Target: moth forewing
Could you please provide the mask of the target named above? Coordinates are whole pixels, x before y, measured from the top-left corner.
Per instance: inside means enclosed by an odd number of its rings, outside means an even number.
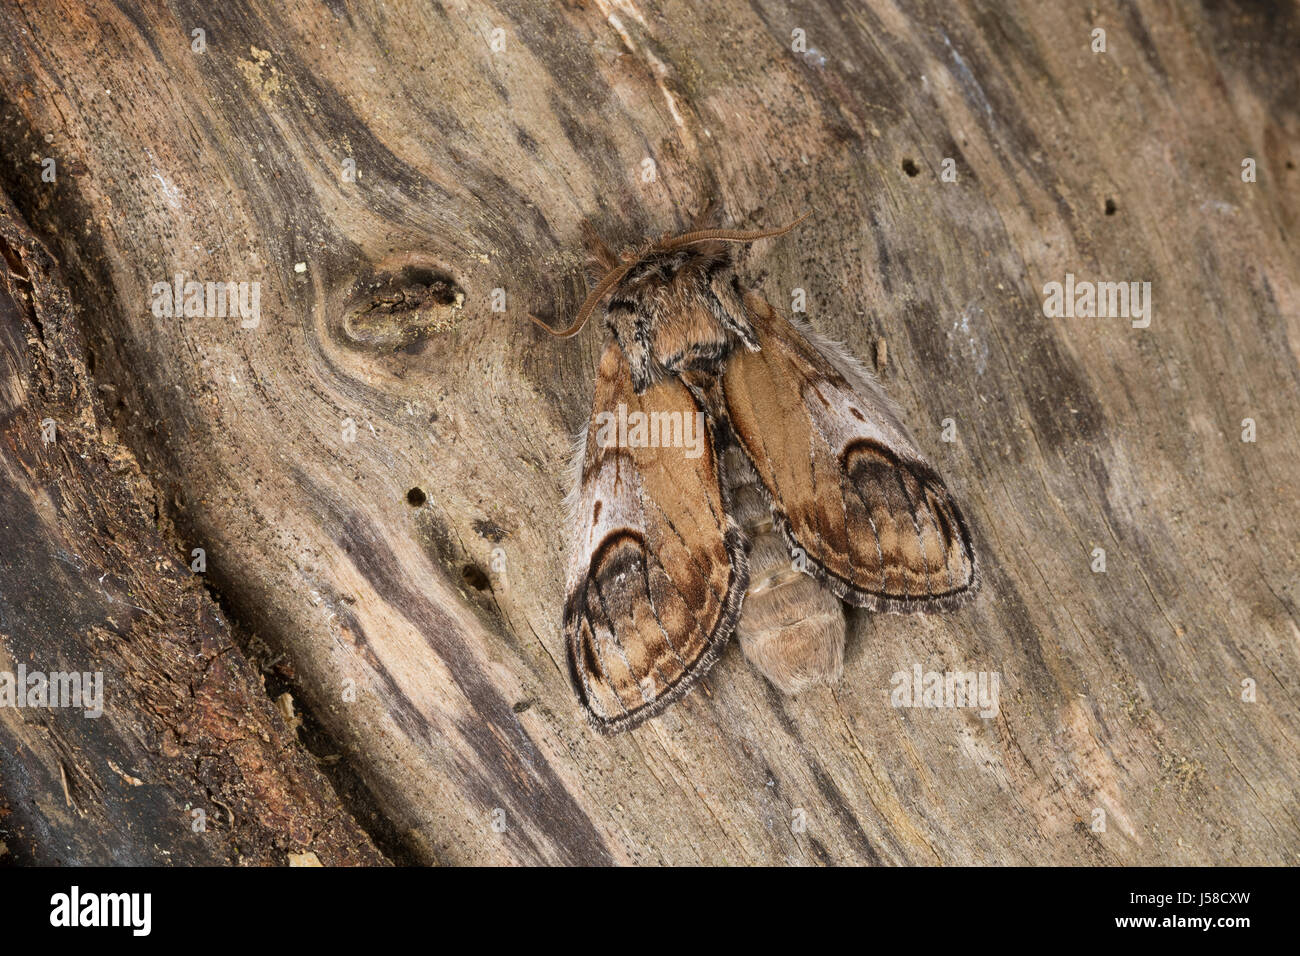
[[[692,393],[678,379],[666,378],[637,395],[622,350],[611,340],[605,349],[597,379],[591,423],[585,437],[573,517],[574,538],[564,617],[570,676],[594,727],[606,733],[627,728],[655,714],[686,691],[707,669],[734,628],[747,580],[743,538],[728,510],[708,422]]]
[[[757,295],[744,297],[762,349],[756,353],[734,352],[721,378],[721,401],[737,444],[753,467],[772,508],[773,520],[789,546],[805,553],[809,568],[838,596],[854,604],[887,611],[933,610],[963,603],[976,589],[975,557],[965,521],[938,473],[926,462],[892,408],[862,368],[833,347],[793,325]]]

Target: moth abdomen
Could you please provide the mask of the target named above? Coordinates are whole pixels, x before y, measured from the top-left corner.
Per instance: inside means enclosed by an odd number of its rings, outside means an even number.
[[[772,520],[770,508],[758,486],[758,477],[735,447],[727,454],[727,478],[736,519],[748,536],[750,577],[736,631],[744,655],[772,684],[786,694],[795,694],[820,684],[835,684],[842,676],[846,627],[843,603],[810,575],[797,569]]]

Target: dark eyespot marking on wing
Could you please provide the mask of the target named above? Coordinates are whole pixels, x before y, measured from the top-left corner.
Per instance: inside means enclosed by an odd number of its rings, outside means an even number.
[[[603,669],[597,659],[594,642],[594,638],[588,637],[585,633],[580,645],[584,666],[589,673],[598,674],[603,673]]]

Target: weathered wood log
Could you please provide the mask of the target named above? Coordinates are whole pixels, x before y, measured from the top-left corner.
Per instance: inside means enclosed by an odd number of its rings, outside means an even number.
[[[296,5],[282,10],[53,3],[0,10],[5,186],[65,267],[116,427],[158,487],[180,551],[206,549],[207,579],[233,618],[291,665],[294,692],[412,858],[453,862],[1283,863],[1300,854],[1297,674],[1297,343],[1297,11],[1288,4],[1268,14],[1158,2],[979,6],[922,3],[694,4],[597,0],[596,4]],[[560,516],[571,437],[587,418],[600,329],[554,344],[523,319],[529,309],[562,322],[585,293],[579,226],[585,216],[615,245],[678,228],[711,196],[738,226],[772,226],[813,210],[801,234],[751,249],[741,273],[783,308],[803,289],[810,322],[863,358],[881,358],[885,383],[971,518],[985,574],[982,597],[960,613],[918,619],[853,613],[844,682],[791,699],[773,692],[732,647],[700,689],[639,730],[605,740],[586,729],[567,683],[559,624],[565,545]],[[1044,287],[1077,279],[1150,282],[1151,322],[1044,315]],[[896,673],[996,671],[999,713],[890,706]],[[244,314],[168,315],[167,286],[183,281],[247,283]]]
[[[48,251],[30,234],[8,201],[0,197],[0,431],[5,449],[0,461],[0,741],[0,862],[48,864],[190,864],[381,863],[384,858],[341,806],[331,786],[296,740],[290,707],[282,716],[270,702],[260,676],[235,645],[226,619],[159,531],[159,496],[105,421],[83,358],[73,307]]]

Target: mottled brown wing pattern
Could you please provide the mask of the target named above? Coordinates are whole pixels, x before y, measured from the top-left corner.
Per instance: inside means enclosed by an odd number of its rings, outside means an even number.
[[[791,545],[804,551],[811,569],[846,601],[879,610],[928,610],[960,603],[976,589],[975,556],[963,517],[938,474],[925,462],[888,402],[865,371],[836,347],[777,314],[763,298],[750,293],[744,300],[758,334],[760,352],[733,352],[722,378],[722,399],[737,442],[751,460],[772,505],[774,519]]]
[[[696,447],[649,447],[602,437],[602,413],[635,421],[637,415],[690,416],[694,424],[701,409],[689,390],[676,378],[666,379],[635,395],[627,360],[612,338],[603,352],[596,384],[592,415],[577,461],[580,470],[571,507],[573,550],[567,584],[564,623],[571,679],[593,726],[605,733],[623,730],[653,716],[686,691],[707,670],[734,629],[748,577],[741,532],[728,513],[713,440],[704,429]]]

